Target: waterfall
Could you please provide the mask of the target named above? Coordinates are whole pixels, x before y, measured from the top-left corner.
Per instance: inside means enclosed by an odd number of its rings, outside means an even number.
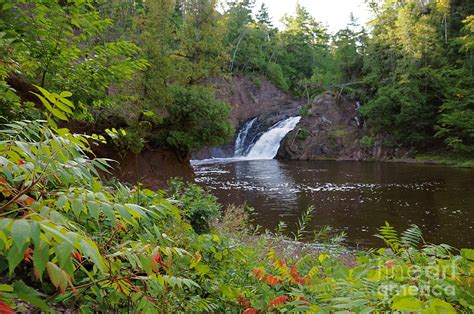
[[[294,129],[299,122],[301,118],[300,116],[288,118],[277,123],[273,126],[265,133],[260,137],[250,150],[246,157],[246,158],[251,159],[273,159],[276,155],[280,146],[281,141],[288,133]]]
[[[253,127],[256,123],[258,121],[257,118],[254,118],[249,121],[246,122],[239,132],[235,142],[234,153],[234,157],[239,157],[244,155],[249,146],[248,140],[249,132]]]

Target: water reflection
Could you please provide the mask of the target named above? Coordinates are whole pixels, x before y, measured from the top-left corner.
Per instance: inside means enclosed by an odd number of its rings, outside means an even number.
[[[222,202],[228,204],[232,203],[241,204],[245,201],[256,209],[258,223],[268,228],[274,228],[282,218],[291,228],[295,226],[300,213],[308,206],[315,206],[313,228],[329,225],[348,233],[350,244],[376,245],[381,243],[372,236],[386,220],[398,228],[405,228],[414,223],[422,228],[428,241],[443,242],[459,247],[468,247],[473,245],[474,199],[474,171],[470,169],[460,169],[438,166],[386,163],[319,161],[315,162],[282,162],[274,160],[261,160],[245,161],[241,161],[200,164],[195,165],[197,181],[211,189]]]
[[[291,176],[287,174],[282,164],[276,160],[252,160],[250,161],[244,161],[236,162],[234,166],[235,172],[235,177],[238,183],[243,183],[250,186],[259,187],[259,191],[263,192],[268,198],[278,202],[278,201],[287,202],[291,204],[295,204],[297,200],[298,187],[295,183]]]

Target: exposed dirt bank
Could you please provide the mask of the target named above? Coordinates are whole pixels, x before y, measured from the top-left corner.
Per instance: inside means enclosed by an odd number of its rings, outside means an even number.
[[[150,150],[146,149],[139,154],[135,154],[131,152],[122,153],[117,151],[114,147],[105,145],[94,148],[94,153],[99,157],[112,159],[116,161],[112,163],[113,168],[112,172],[112,176],[118,178],[119,180],[133,184],[141,183],[146,188],[155,189],[164,188],[169,179],[175,177],[180,177],[186,180],[192,180],[195,176],[189,160],[180,160],[174,152],[167,150]],[[105,176],[110,178],[110,175],[105,174]]]

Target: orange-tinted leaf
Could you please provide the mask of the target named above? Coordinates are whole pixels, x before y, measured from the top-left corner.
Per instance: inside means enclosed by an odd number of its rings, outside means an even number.
[[[160,252],[158,252],[155,257],[154,260],[156,264],[157,262],[157,264],[162,266],[164,268],[168,268],[168,265],[162,260]]]
[[[238,304],[247,308],[251,307],[250,306],[250,304],[249,300],[248,300],[244,297],[243,296],[239,296],[238,299]]]
[[[121,223],[117,223],[116,225],[117,229],[118,229],[125,232],[126,230],[126,229]]]
[[[72,255],[77,261],[81,263],[83,259],[82,255],[77,251],[74,251],[72,254]]]
[[[14,314],[15,312],[5,303],[0,301],[0,314]]]
[[[275,286],[279,281],[280,280],[276,277],[271,275],[269,275],[267,279],[268,284],[271,286]]]
[[[293,278],[296,282],[300,282],[301,280],[300,274],[299,276],[296,266],[297,265],[292,265],[291,268],[290,273]]]
[[[32,257],[33,249],[30,247],[28,247],[25,251],[23,259],[24,261],[29,263],[30,262],[32,261]]]
[[[285,303],[288,299],[289,297],[285,295],[281,296],[280,296],[271,301],[269,305],[271,309],[275,307],[279,307]]]
[[[392,268],[394,264],[394,261],[395,260],[391,259],[387,261],[386,264],[386,268],[390,269],[391,268]]]
[[[62,293],[65,293],[67,285],[71,282],[70,281],[69,275],[56,265],[52,262],[48,262],[47,265],[47,272],[51,281],[56,288]]]
[[[259,279],[261,278],[264,272],[262,269],[258,268],[254,268],[253,271],[254,276]]]
[[[27,195],[22,195],[15,201],[16,203],[22,206],[31,206],[35,201],[36,200]]]

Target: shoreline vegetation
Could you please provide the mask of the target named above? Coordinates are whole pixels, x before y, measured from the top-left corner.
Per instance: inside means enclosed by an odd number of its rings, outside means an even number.
[[[415,155],[415,157],[400,158],[380,159],[367,159],[359,160],[340,158],[336,158],[324,157],[311,159],[311,161],[323,161],[327,160],[340,161],[351,161],[370,162],[403,163],[416,164],[439,165],[449,166],[463,168],[474,168],[474,158],[463,155],[449,153],[443,154],[437,153],[429,154],[425,153],[423,154]]]
[[[386,248],[348,251],[343,246],[344,235],[334,235],[328,227],[313,235],[316,243],[304,244],[298,242],[311,234],[306,228],[311,216],[311,207],[299,218],[297,231],[290,237],[282,235],[286,226],[281,223],[275,232],[263,231],[251,226],[248,211],[241,207],[221,208],[215,197],[195,185],[172,180],[168,190],[152,191],[116,183],[101,182],[97,169],[107,170],[107,160],[88,159],[89,144],[84,136],[70,134],[66,129],[48,129],[43,122],[25,121],[12,124],[1,130],[0,151],[5,152],[0,159],[2,173],[0,211],[0,308],[5,314],[15,310],[30,311],[37,307],[46,313],[65,309],[85,313],[100,311],[139,311],[164,313],[179,312],[217,312],[268,313],[291,312],[324,313],[342,311],[365,313],[376,311],[413,311],[427,313],[449,313],[474,311],[473,282],[474,250],[426,243],[419,228],[413,225],[400,234],[387,223],[379,229],[378,236]]]
[[[423,164],[434,165],[442,165],[463,168],[474,168],[474,158],[450,153],[442,154],[435,153],[431,154],[427,153],[423,153],[411,158],[395,158],[383,160],[366,160],[369,161],[383,162],[402,163]]]

